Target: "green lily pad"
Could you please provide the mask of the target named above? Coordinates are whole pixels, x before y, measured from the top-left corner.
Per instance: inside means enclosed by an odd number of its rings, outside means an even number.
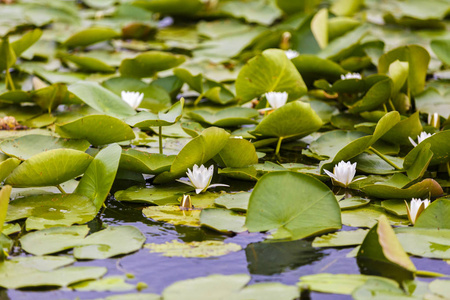
[[[26,218],[26,230],[39,230],[52,227],[61,226],[69,226],[73,224],[83,224],[93,219],[98,212],[90,199],[81,195],[69,194],[46,194],[44,195],[38,195],[19,198],[10,202],[6,219],[8,222]]]
[[[326,185],[318,180],[303,174],[288,172],[273,172],[265,175],[259,180],[254,189],[251,196],[247,213],[246,226],[250,232],[263,231],[274,229],[278,230],[274,237],[281,238],[300,239],[311,235],[342,228],[341,227],[340,209],[335,197]],[[320,214],[321,218],[317,218]]]
[[[15,168],[6,180],[6,183],[16,187],[54,186],[55,186],[84,173],[88,166],[92,160],[91,156],[81,151],[69,149],[53,149],[33,156]]]
[[[366,136],[366,134],[358,131],[354,131],[332,130],[334,131],[329,131],[323,134],[317,139],[313,141],[310,145],[309,150],[320,156],[322,156],[325,158],[332,158],[342,149],[348,144],[353,141],[361,137]]]
[[[177,66],[181,64],[185,61],[185,57],[181,55],[177,55],[170,53],[158,51],[148,51],[138,55],[132,59],[124,59],[121,64],[119,70],[122,76],[128,77],[141,78],[151,77],[155,74],[160,71],[166,70]]]
[[[339,201],[339,205],[342,211],[343,210],[352,209],[364,206],[370,203],[370,200],[368,199],[363,198],[359,197],[349,197],[351,198],[347,198],[340,200]]]
[[[2,233],[7,236],[10,235],[21,232],[22,228],[21,228],[20,224],[16,223],[12,224],[13,223],[5,223],[3,226]]]
[[[312,244],[313,247],[340,247],[353,246],[360,245],[364,239],[368,232],[368,230],[362,229],[356,229],[358,230],[344,231],[340,231],[333,233],[326,234],[315,238]]]
[[[390,98],[392,85],[392,80],[386,79],[378,82],[373,85],[367,92],[362,99],[353,104],[349,106],[349,111],[352,113],[359,113],[372,110],[378,107],[384,103]]]
[[[157,174],[161,173],[165,171],[169,171],[175,157],[176,156],[169,156],[161,154],[149,153],[133,149],[127,149],[122,151],[120,161],[119,168],[123,169],[142,173],[147,174]]]
[[[254,145],[248,141],[244,139],[230,138],[227,143],[217,155],[214,159],[222,166],[237,168],[244,167],[258,163],[258,157]]]
[[[249,132],[253,135],[257,136],[286,138],[295,137],[303,137],[316,131],[322,126],[322,121],[320,118],[311,107],[310,104],[299,101],[293,101],[277,109],[272,113],[264,118],[255,129],[256,130]]]
[[[76,259],[105,259],[111,257],[136,251],[140,249],[145,241],[145,236],[136,228],[132,226],[110,226],[105,229],[92,234],[86,237],[89,231],[89,227],[85,226],[59,227],[51,228],[29,233],[21,237],[20,242],[24,250],[35,255],[42,255],[54,253],[74,248],[73,254]]]
[[[21,257],[3,262],[0,266],[0,286],[10,289],[15,289],[27,287],[54,286],[66,287],[73,283],[74,283],[86,280],[95,280],[106,274],[108,268],[100,267],[66,267],[62,268],[54,267],[54,269],[48,270],[41,270],[33,266],[31,261],[26,261],[22,262]],[[48,264],[53,258],[38,256],[40,257],[32,257],[33,261],[42,262],[38,265]]]
[[[116,31],[110,28],[102,27],[95,27],[82,30],[76,33],[67,39],[64,43],[65,46],[70,47],[83,47],[91,45],[100,42],[116,38],[120,36]]]
[[[103,115],[89,115],[67,123],[57,124],[55,131],[63,137],[78,139],[84,139],[95,145],[104,145],[116,142],[131,140],[135,138],[135,135],[132,129],[123,121],[111,116]]]
[[[14,158],[8,158],[0,162],[0,181],[2,181],[11,174],[11,172],[22,162],[18,159]]]
[[[167,222],[174,225],[183,225],[196,227],[200,227],[200,217],[201,209],[185,210],[181,210],[179,206],[164,205],[166,206],[153,206],[147,207],[143,209],[143,214],[147,217],[151,218],[157,221]]]
[[[79,68],[84,71],[90,72],[113,73],[115,72],[115,68],[100,60],[95,58],[86,56],[70,55],[65,55],[61,57],[66,61],[69,61],[73,63]]]
[[[413,96],[419,94],[424,88],[428,65],[430,60],[430,56],[426,49],[418,45],[409,45],[396,48],[382,55],[379,60],[378,67],[379,74],[388,74],[390,64],[396,60],[408,62],[409,65],[408,86]]]
[[[31,100],[44,110],[48,111],[49,114],[53,110],[60,104],[64,102],[64,100],[67,96],[67,86],[61,83],[57,83],[46,87],[30,92]]]
[[[409,168],[414,162],[417,158],[422,149],[428,144],[431,144],[430,149],[433,154],[430,162],[430,166],[441,164],[450,161],[450,143],[449,139],[450,135],[450,131],[447,130],[438,132],[420,143],[406,155],[404,162],[404,167]]]
[[[444,64],[449,65],[450,65],[450,55],[448,49],[450,49],[450,41],[449,39],[443,40],[445,39],[435,39],[437,40],[432,40],[430,44],[431,48],[433,51]]]
[[[257,122],[251,118],[255,118],[260,114],[255,110],[250,108],[238,107],[231,107],[217,111],[219,112],[214,113],[204,110],[195,110],[188,113],[189,117],[196,121],[207,124],[220,127],[233,127],[248,124],[257,124]]]
[[[361,188],[363,192],[370,196],[382,199],[392,199],[425,198],[430,196],[435,197],[442,195],[443,193],[442,187],[433,179],[428,178],[421,181],[406,188],[402,188],[390,185],[386,185],[382,183],[378,183],[365,185]]]
[[[409,227],[405,228],[395,228],[395,233],[404,250],[412,255],[423,257],[443,259],[450,259],[450,230],[437,228],[428,228]]]
[[[96,208],[97,212],[99,211],[109,193],[115,179],[118,168],[122,150],[121,147],[116,144],[112,144],[101,150],[95,157],[85,172],[83,177],[73,193],[87,197],[91,200]]]
[[[123,276],[109,276],[93,281],[86,281],[72,285],[71,284],[71,288],[77,291],[92,291],[101,292],[110,291],[114,292],[125,291],[136,289],[136,285],[131,284],[125,282],[127,277]]]
[[[410,300],[420,299],[420,298],[412,296],[407,295],[403,289],[399,287],[396,283],[391,282],[387,282],[379,277],[378,278],[369,280],[365,283],[354,290],[352,294],[352,298],[356,300],[382,299],[412,299]]]
[[[229,133],[222,129],[215,127],[211,127],[206,129],[198,136],[192,139],[179,153],[176,157],[171,167],[170,172],[165,172],[158,175],[153,182],[158,183],[164,183],[184,175],[188,168],[190,168],[195,164],[200,165],[212,158],[225,146],[229,139]]]
[[[396,226],[407,225],[409,224],[409,220],[387,213],[382,207],[370,204],[359,208],[354,209],[344,210],[341,212],[342,216],[342,224],[348,226],[357,227],[370,228],[374,226],[381,215],[387,217],[391,224]]]
[[[240,193],[228,194],[224,194],[215,199],[215,204],[218,206],[226,208],[232,210],[240,212],[246,212],[248,207],[250,197],[251,193],[249,192],[238,192]]]
[[[245,66],[241,70],[236,80],[236,93],[241,102],[247,102],[268,92],[274,91],[287,92],[290,100],[294,100],[305,94],[307,90],[302,78],[294,65],[286,56],[284,51],[276,49],[269,49],[249,60]]]
[[[156,244],[152,243],[143,245],[144,247],[150,249],[150,253],[162,253],[163,256],[174,257],[213,257],[222,256],[230,253],[235,252],[242,250],[242,247],[234,243],[225,243],[222,241],[196,241],[188,243],[182,243],[175,240],[161,244]]]
[[[184,104],[184,99],[181,97],[180,101],[171,106],[166,113],[160,112],[157,114],[145,111],[139,113],[126,119],[125,122],[131,126],[141,128],[148,128],[154,126],[166,126],[171,125],[177,122],[181,117]]]
[[[378,156],[377,155],[364,152],[355,157],[350,160],[357,163],[357,170],[364,173],[371,174],[377,174],[381,175],[392,174],[397,173],[402,171],[396,169]],[[403,160],[402,158],[386,155],[384,156],[401,168],[403,165]]]
[[[399,282],[409,279],[413,279],[416,268],[402,247],[386,217],[382,216],[378,219],[378,224],[371,229],[366,236],[357,254],[357,262],[362,273],[379,275],[393,279]]]
[[[210,208],[202,210],[200,217],[200,221],[201,225],[220,232],[227,233],[233,232],[237,232],[237,233],[246,231],[245,225],[245,216],[232,211],[227,209],[219,208]]]
[[[9,156],[15,157],[21,160],[26,160],[39,153],[50,150],[54,149],[67,148],[81,151],[85,151],[90,147],[90,143],[84,140],[68,140],[50,136],[40,135],[32,135],[28,135],[10,140],[6,140],[0,143],[0,150]]]
[[[161,185],[148,187],[142,186],[135,186],[131,187],[126,190],[116,192],[114,196],[116,200],[121,201],[125,201],[143,203],[150,203],[156,205],[178,205],[181,203],[177,200],[185,193],[190,192],[195,189],[187,185],[181,184],[175,184],[177,185],[159,186]]]
[[[37,28],[26,33],[19,39],[11,43],[11,47],[13,48],[14,52],[17,57],[20,57],[23,52],[24,52],[39,40],[42,35],[42,30]]]
[[[3,71],[8,69],[14,65],[16,61],[17,58],[15,54],[14,50],[9,42],[8,36],[2,38],[2,40],[0,44],[0,71]]]
[[[11,186],[5,185],[0,191],[0,235],[1,235],[3,231],[3,227],[6,219],[8,207],[10,199],[10,196],[12,188]]]
[[[333,82],[340,79],[340,75],[347,73],[340,65],[330,60],[320,58],[314,55],[302,54],[297,57],[293,58],[292,61],[300,73],[303,79],[308,86],[311,86],[315,80],[321,79],[325,79],[329,82]]]
[[[407,210],[404,201],[398,200],[385,200],[381,202],[381,207],[385,209],[386,211],[395,215],[401,217],[407,218]]]
[[[448,215],[450,212],[450,199],[441,198],[435,201],[431,204],[421,213],[414,226],[420,228],[429,228],[446,229],[450,229],[450,221]]]
[[[300,282],[297,284],[300,286],[306,285],[310,287],[310,289],[314,291],[323,293],[350,294],[357,288],[362,285],[366,282],[372,279],[379,279],[398,286],[398,285],[395,281],[385,278],[381,277],[356,274],[334,274],[322,273],[320,274],[308,275],[300,277]]]
[[[135,114],[135,110],[131,107],[117,95],[107,89],[96,83],[87,81],[82,81],[74,83],[68,86],[68,90],[82,101],[99,112],[109,115],[113,117],[120,118],[131,116]]]

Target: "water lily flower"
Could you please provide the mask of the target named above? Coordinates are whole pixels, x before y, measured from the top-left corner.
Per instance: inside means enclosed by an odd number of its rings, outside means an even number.
[[[181,180],[177,180],[177,181],[191,186],[195,188],[196,193],[198,194],[205,191],[209,188],[220,186],[230,187],[229,185],[223,184],[214,184],[210,185],[214,171],[214,165],[211,166],[207,169],[203,164],[199,167],[195,164],[193,167],[192,172],[188,167],[188,171],[186,173],[190,181],[190,182],[185,181]]]
[[[334,166],[333,173],[327,170],[324,170],[325,173],[332,178],[333,182],[333,184],[341,186],[345,188],[349,186],[352,182],[365,178],[366,177],[359,178],[355,180],[353,180],[354,177],[356,173],[356,167],[357,163],[356,162],[354,163],[341,161],[336,165]]]
[[[180,209],[185,210],[189,210],[193,208],[193,207],[190,195],[183,195],[182,201],[181,202]]]
[[[273,109],[276,109],[286,104],[288,97],[288,93],[286,92],[269,92],[265,93],[265,96],[270,105]]]
[[[409,140],[414,147],[415,147],[423,141],[428,138],[435,134],[432,134],[428,133],[423,131],[423,132],[419,133],[421,134],[417,136],[418,141],[417,143],[410,137],[408,137]]]
[[[422,201],[421,199],[417,198],[412,198],[412,199],[409,206],[405,199],[405,204],[407,208],[407,212],[410,222],[414,225],[418,218],[421,213],[429,206],[430,202],[430,200],[426,199]]]
[[[428,124],[438,129],[440,128],[440,117],[438,113],[434,113],[432,114],[428,114]]]
[[[299,52],[295,51],[296,50],[288,49],[290,50],[286,50],[285,53],[288,59],[290,60],[294,58],[299,56],[300,55]]]
[[[126,102],[128,105],[134,109],[138,108],[143,99],[144,95],[143,93],[127,91],[122,91],[121,94],[122,100]]]
[[[238,139],[243,139],[243,137],[241,136],[231,136],[231,138]]]
[[[341,80],[354,79],[362,79],[361,75],[358,73],[348,73],[344,75],[341,75]]]

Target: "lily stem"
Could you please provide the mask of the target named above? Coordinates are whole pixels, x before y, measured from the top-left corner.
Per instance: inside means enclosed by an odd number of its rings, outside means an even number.
[[[374,148],[373,147],[369,147],[370,152],[371,151],[378,156],[387,163],[393,167],[397,170],[401,170],[401,168],[399,167],[385,156],[380,152]]]
[[[10,86],[12,91],[16,90],[15,89],[14,83],[10,74],[9,69],[8,67],[6,70],[6,74],[5,78],[6,77],[5,81],[6,87]]]
[[[62,185],[56,185],[56,186],[58,189],[62,194],[66,194],[66,193],[62,187],[60,186]]]
[[[197,106],[199,102],[200,102],[203,97],[203,94],[200,94],[196,99],[194,102],[194,106]]]
[[[162,126],[159,126],[159,153],[162,154],[163,154],[163,149],[162,134]]]
[[[281,147],[281,145],[283,138],[281,137],[280,136],[276,147],[275,155],[278,155]]]
[[[447,171],[447,172],[450,178],[450,162],[448,162],[446,163]]]
[[[390,98],[388,102],[392,110],[392,111],[396,111],[396,109],[391,99]]]

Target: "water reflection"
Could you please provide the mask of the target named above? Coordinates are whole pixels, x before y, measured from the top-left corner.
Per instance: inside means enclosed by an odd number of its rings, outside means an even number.
[[[321,250],[313,248],[310,241],[300,240],[295,241],[283,242],[262,242],[249,244],[245,250],[248,264],[248,269],[251,274],[269,275],[276,274],[295,269],[302,266],[310,264],[321,259],[327,255]]]

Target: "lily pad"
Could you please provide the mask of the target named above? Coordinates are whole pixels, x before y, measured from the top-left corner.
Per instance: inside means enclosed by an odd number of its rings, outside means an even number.
[[[365,185],[361,188],[367,195],[383,199],[392,199],[425,198],[429,196],[436,197],[443,194],[442,188],[434,179],[428,178],[421,181],[406,188],[400,188],[395,186],[389,185],[384,185],[382,182],[378,183]]]
[[[57,265],[51,262],[56,259],[54,257],[38,256],[36,257],[30,257],[28,261],[26,259],[24,262],[22,257],[6,261],[0,264],[0,286],[9,289],[15,289],[27,287],[52,286],[66,287],[74,283],[86,280],[95,280],[106,274],[108,268],[100,267],[69,267],[59,268],[60,262]],[[47,267],[43,268],[40,266],[48,266],[51,264],[51,268]],[[63,261],[63,265],[67,263],[67,261]]]
[[[110,291],[114,292],[125,291],[136,289],[136,285],[131,284],[125,282],[127,277],[123,276],[109,276],[93,281],[86,281],[72,285],[71,284],[71,288],[77,291],[92,291],[101,292]]]
[[[299,239],[316,234],[341,228],[340,209],[335,197],[326,185],[318,180],[303,174],[288,172],[275,172],[264,175],[257,183],[251,195],[247,215],[246,226],[250,232],[271,230],[272,229],[278,229],[274,236],[278,238]],[[281,185],[286,188],[280,189]]]
[[[73,254],[76,259],[105,259],[111,257],[136,251],[140,249],[145,241],[145,236],[136,228],[132,226],[110,226],[105,229],[92,234],[86,237],[89,231],[88,227],[84,225],[83,226],[61,227],[56,227],[29,233],[21,237],[20,242],[24,250],[35,255],[42,255],[54,253],[74,248]]]
[[[427,209],[422,212],[416,222],[414,226],[420,228],[427,228],[446,229],[450,229],[450,221],[448,217],[450,210],[450,199],[441,198],[435,201],[427,207]]]
[[[174,257],[215,257],[224,255],[242,250],[241,246],[234,243],[225,243],[222,241],[202,241],[198,242],[196,241],[188,243],[181,243],[176,240],[172,240],[163,244],[145,244],[144,247],[150,249],[150,253],[162,253],[163,256]]]
[[[16,187],[54,186],[80,175],[85,171],[92,160],[91,156],[81,151],[69,149],[56,149],[43,152],[33,156],[15,168],[6,180],[6,183]]]
[[[78,32],[67,39],[64,43],[65,46],[70,47],[79,47],[79,46],[83,47],[100,42],[108,40],[119,37],[119,33],[114,30],[110,28],[102,27],[92,27],[94,28],[89,28]]]
[[[450,230],[446,229],[432,228],[428,228],[408,227],[406,228],[396,228],[395,231],[396,235],[404,250],[412,255],[423,257],[443,259],[450,259]]]
[[[147,174],[157,174],[161,173],[165,171],[169,171],[172,163],[176,156],[170,156],[159,154],[153,153],[149,153],[133,149],[127,149],[122,151],[120,161],[119,168],[142,173]]]
[[[289,99],[293,100],[297,99],[306,93],[307,89],[305,84],[301,76],[294,65],[286,56],[284,51],[276,49],[269,49],[249,60],[245,66],[241,70],[236,80],[236,93],[241,102],[247,102],[268,92],[274,91],[285,92],[289,93]]]
[[[213,158],[222,166],[234,168],[239,168],[244,167],[258,163],[258,158],[255,147],[252,143],[244,139],[230,138],[227,143],[218,154]]]
[[[352,197],[348,198],[345,198],[341,200],[339,200],[339,205],[342,211],[343,210],[352,209],[364,206],[370,203],[370,200],[368,199],[363,198],[359,197]]]
[[[340,231],[333,233],[326,234],[315,238],[312,245],[314,247],[340,247],[353,246],[360,245],[364,239],[368,232],[368,230],[362,229],[356,229],[358,230],[344,231]]]
[[[194,190],[195,189],[187,185],[181,184],[165,186],[157,186],[146,187],[144,186],[135,186],[131,187],[126,190],[119,191],[115,193],[115,199],[119,201],[125,201],[143,203],[150,203],[156,205],[179,205],[180,202],[178,200],[183,194]]]
[[[251,118],[258,117],[258,113],[255,109],[240,107],[229,107],[231,108],[226,108],[214,113],[209,112],[205,110],[195,110],[188,113],[188,114],[193,120],[215,126],[224,127],[233,127],[248,124],[257,124],[257,122]]]
[[[370,228],[374,226],[381,215],[386,216],[392,225],[400,226],[409,224],[409,220],[387,213],[382,207],[370,204],[356,209],[343,210],[341,214],[342,214],[342,223],[347,226],[357,227]]]
[[[68,140],[50,136],[40,135],[35,135],[32,134],[10,140],[6,140],[0,143],[0,150],[9,156],[15,157],[21,160],[26,160],[39,153],[50,150],[54,149],[67,148],[81,151],[85,151],[90,147],[90,143],[84,140]]]
[[[238,192],[240,193],[228,194],[224,194],[219,197],[215,199],[215,203],[217,206],[224,207],[228,209],[240,212],[246,212],[248,207],[251,192]]]
[[[441,164],[450,161],[450,143],[449,139],[450,135],[449,129],[444,131],[438,132],[420,143],[406,155],[404,162],[404,167],[409,168],[414,162],[417,158],[421,150],[428,144],[430,144],[430,149],[433,154],[430,162],[430,166]]]
[[[6,219],[8,222],[26,218],[26,226],[27,230],[39,230],[52,227],[61,226],[69,226],[73,224],[83,224],[93,219],[98,212],[90,199],[83,196],[72,194],[47,194],[45,195],[40,195],[24,197],[11,201],[9,207]]]
[[[166,126],[171,125],[177,122],[181,117],[184,104],[184,99],[181,97],[180,101],[171,106],[166,113],[160,112],[157,114],[145,111],[139,113],[134,116],[128,118],[124,121],[131,126],[141,128],[148,128],[154,126]]]
[[[404,201],[398,200],[385,200],[381,202],[381,207],[383,208],[388,212],[393,214],[397,216],[406,218],[407,216],[407,210]]]
[[[174,206],[166,205],[164,206],[153,206],[147,207],[143,209],[143,214],[147,217],[151,218],[157,221],[162,221],[167,222],[174,225],[183,225],[196,227],[200,227],[200,217],[201,209],[185,210],[181,210],[179,206]]]
[[[0,181],[2,181],[11,174],[11,172],[22,162],[18,159],[14,158],[8,158],[0,162]]]
[[[219,208],[210,208],[202,210],[200,217],[200,221],[201,225],[220,232],[227,233],[233,232],[237,232],[237,233],[246,231],[245,225],[245,216],[232,211],[227,209]]]
[[[116,142],[131,140],[135,138],[135,134],[131,128],[123,121],[111,116],[103,115],[90,115],[75,120],[71,122],[56,125],[56,132],[62,136],[62,137],[78,139],[84,139],[95,145],[104,145]]]
[[[185,61],[185,57],[181,55],[177,55],[170,53],[158,51],[147,51],[149,52],[142,53],[138,55],[132,59],[124,59],[121,64],[119,70],[122,76],[129,77],[140,78],[151,77],[155,74],[160,71],[166,70],[177,66],[181,64]]]

